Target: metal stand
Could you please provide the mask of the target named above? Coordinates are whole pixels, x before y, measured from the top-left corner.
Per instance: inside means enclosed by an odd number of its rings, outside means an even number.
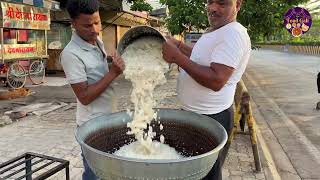
[[[52,157],[34,153],[29,152],[20,156],[3,163],[4,164],[0,164],[0,180],[10,179],[21,180],[19,179],[34,180],[41,180],[46,179],[65,168],[66,172],[66,180],[70,180],[69,173],[69,161]],[[24,175],[21,175],[23,171],[25,171]],[[34,177],[37,171],[37,177]]]
[[[256,170],[256,171],[261,172],[261,163],[259,154],[258,149],[256,131],[255,121],[252,114],[252,110],[250,102],[250,96],[242,80],[238,83],[235,96],[235,101],[234,122],[234,126],[226,144],[225,148],[229,148],[233,139],[238,132],[238,126],[240,122],[241,133],[242,134],[250,135],[254,159]],[[244,133],[245,122],[247,122],[249,131],[249,133]]]

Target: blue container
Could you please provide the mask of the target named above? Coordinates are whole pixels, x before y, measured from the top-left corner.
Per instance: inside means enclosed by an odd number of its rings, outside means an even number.
[[[11,0],[11,2],[19,3],[23,3],[23,0]]]
[[[43,8],[44,7],[44,3],[43,0],[33,0],[33,4],[34,6]]]

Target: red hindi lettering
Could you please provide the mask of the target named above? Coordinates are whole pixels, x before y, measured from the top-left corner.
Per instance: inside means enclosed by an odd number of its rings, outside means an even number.
[[[23,18],[27,20],[32,20],[32,14],[30,13],[24,12],[23,14]]]
[[[35,47],[21,47],[13,48],[9,47],[6,52],[11,54],[16,53],[29,53],[34,52],[36,51]]]
[[[48,19],[47,15],[46,14],[42,14],[41,17],[41,21],[47,21]]]
[[[17,19],[22,19],[23,17],[22,18],[23,12],[21,12],[19,8],[16,8],[16,10],[15,15]]]
[[[39,19],[37,20],[42,21],[43,21],[43,15],[41,14],[39,14]]]
[[[43,14],[42,14],[37,13],[33,14],[33,20],[36,21],[47,21],[48,19],[47,15]]]
[[[6,11],[6,16],[11,19],[15,18],[14,17],[14,11],[12,7],[8,7]]]
[[[39,18],[39,14],[35,14],[37,13],[33,14],[33,19],[34,21],[38,21]]]

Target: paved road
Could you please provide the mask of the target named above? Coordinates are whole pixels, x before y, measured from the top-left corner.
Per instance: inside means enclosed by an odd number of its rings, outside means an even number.
[[[269,144],[270,151],[277,165],[280,176],[284,179],[320,179],[320,111],[315,110],[315,106],[316,102],[320,101],[320,94],[317,93],[316,82],[316,76],[318,71],[320,71],[320,57],[285,53],[268,50],[262,50],[258,51],[254,51],[246,72],[244,79],[246,84],[255,103],[265,122],[258,122],[263,125],[262,129],[268,127],[273,136],[265,136],[266,140]]]

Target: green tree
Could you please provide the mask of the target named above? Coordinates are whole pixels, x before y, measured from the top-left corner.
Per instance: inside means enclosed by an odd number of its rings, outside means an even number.
[[[143,0],[128,0],[126,1],[133,4],[130,6],[130,10],[135,11],[144,11],[151,12],[153,9],[151,5]]]
[[[208,22],[206,14],[205,6],[206,2],[205,0],[160,0],[160,3],[167,5],[169,10],[169,14],[167,18],[165,19],[168,30],[173,34],[179,34],[185,31],[196,31],[207,28],[205,27],[208,27]]]
[[[309,0],[246,0],[243,4],[240,11],[238,15],[238,21],[248,28],[249,35],[253,41],[257,41],[265,38],[271,35],[275,35],[284,28],[283,23],[283,17],[287,10]]]
[[[266,37],[275,33],[283,28],[283,16],[288,9],[301,3],[308,1],[309,0],[245,0],[242,6],[238,16],[238,21],[248,28],[249,34],[253,41]],[[165,20],[169,31],[173,34],[179,34],[186,31],[196,31],[204,28],[208,26],[206,11],[205,6],[207,0],[160,0],[161,3],[167,5],[169,9],[169,15]]]

